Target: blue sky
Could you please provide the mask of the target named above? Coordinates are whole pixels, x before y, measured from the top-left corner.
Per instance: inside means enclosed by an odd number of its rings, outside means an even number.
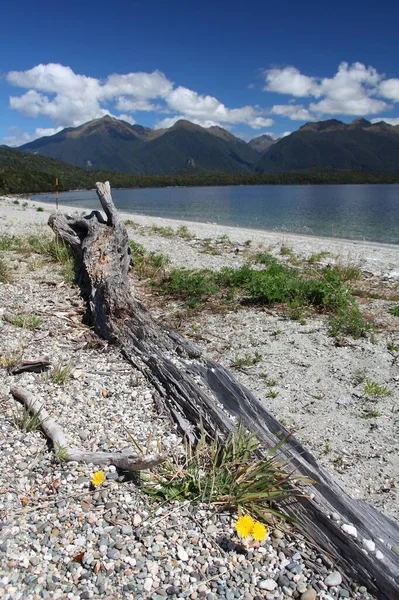
[[[72,0],[65,4],[47,0],[3,2],[0,11],[0,143],[16,145],[107,114],[150,127],[166,127],[182,117],[205,126],[217,124],[246,139],[269,133],[276,137],[297,129],[307,121],[335,118],[348,122],[361,116],[371,120],[383,119],[392,124],[399,124],[399,77],[397,21],[399,10],[393,3],[366,10],[364,2],[315,2],[215,1],[146,0],[82,1]]]

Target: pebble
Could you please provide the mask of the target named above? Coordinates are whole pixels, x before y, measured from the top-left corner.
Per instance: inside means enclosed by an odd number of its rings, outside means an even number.
[[[262,580],[258,583],[258,587],[261,589],[269,591],[273,591],[277,587],[277,583],[272,579],[265,579],[267,580]]]
[[[330,574],[324,579],[324,583],[329,587],[333,587],[338,586],[342,583],[342,578],[341,574],[337,571],[335,571]]]
[[[317,595],[317,593],[315,589],[311,587],[301,594],[300,599],[301,600],[315,600]]]
[[[182,546],[178,546],[177,549],[177,554],[179,559],[183,561],[188,561],[189,557],[186,551]]]

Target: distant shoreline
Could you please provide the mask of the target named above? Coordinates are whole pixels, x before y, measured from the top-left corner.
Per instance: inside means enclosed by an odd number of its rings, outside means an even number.
[[[327,251],[351,260],[361,261],[365,268],[373,272],[387,270],[398,270],[399,260],[399,244],[377,242],[318,236],[313,234],[303,234],[280,231],[257,229],[167,218],[120,211],[122,218],[126,221],[132,221],[144,227],[155,226],[177,228],[185,224],[190,232],[198,238],[213,238],[227,235],[234,243],[241,244],[250,239],[253,247],[257,245],[270,246],[284,245],[290,247],[295,253],[309,256],[316,253]],[[35,201],[24,194],[23,199],[28,205],[24,208],[22,204],[14,205],[15,196],[0,196],[0,204],[3,217],[3,225],[9,234],[20,235],[22,231],[27,232],[31,225],[42,225],[46,230],[48,216],[56,210],[55,205],[44,202]],[[88,213],[90,209],[83,207],[59,204],[59,211],[66,213]],[[43,211],[37,211],[38,207]]]

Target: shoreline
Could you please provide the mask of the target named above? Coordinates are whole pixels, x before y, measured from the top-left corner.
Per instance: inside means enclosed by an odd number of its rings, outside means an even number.
[[[194,236],[203,239],[227,235],[234,243],[243,244],[249,239],[254,244],[276,247],[280,245],[288,246],[296,253],[306,256],[320,252],[326,252],[343,257],[348,260],[363,262],[364,268],[374,272],[385,270],[393,270],[396,278],[396,268],[399,276],[399,245],[388,243],[326,237],[299,233],[247,228],[204,222],[181,220],[120,211],[122,218],[126,221],[132,221],[143,227],[149,227],[153,226],[178,228],[185,225]],[[0,196],[0,205],[7,205],[9,214],[4,216],[9,220],[20,216],[19,229],[25,220],[22,216],[27,209],[32,210],[32,217],[28,221],[33,224],[39,224],[47,226],[47,216],[56,210],[55,206],[48,203],[36,201],[24,196],[28,205],[25,210],[22,205],[15,205],[15,196]],[[82,207],[59,204],[59,211],[66,213],[87,213],[94,209]],[[11,221],[9,230],[13,231],[13,225]],[[42,208],[43,212],[37,212],[37,208]]]

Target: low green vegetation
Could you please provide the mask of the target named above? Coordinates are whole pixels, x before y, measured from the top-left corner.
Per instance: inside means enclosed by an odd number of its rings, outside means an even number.
[[[303,322],[306,311],[316,310],[329,314],[328,328],[331,336],[350,335],[356,338],[366,336],[370,329],[370,325],[363,316],[355,299],[336,268],[330,266],[318,269],[304,267],[300,269],[280,262],[269,253],[261,253],[253,256],[254,268],[249,263],[237,269],[226,267],[217,272],[206,269],[199,270],[180,268],[174,268],[156,283],[160,293],[180,299],[190,308],[224,302],[255,303],[261,305],[286,305],[294,317]],[[263,269],[258,266],[263,265]]]
[[[69,363],[64,364],[58,363],[60,364],[55,365],[49,375],[47,376],[48,380],[57,385],[63,386],[69,379],[72,375],[72,373],[74,366],[72,361],[67,362]]]
[[[368,396],[374,396],[372,397],[383,396],[387,396],[391,395],[391,394],[390,390],[386,387],[385,386],[381,386],[376,382],[371,380],[367,380],[363,389],[364,393]]]
[[[248,354],[250,353],[245,353],[244,356],[236,356],[232,365],[232,366],[236,368],[249,367],[254,365],[262,361],[262,355],[257,351],[255,351],[254,355]]]
[[[68,249],[65,244],[55,238],[33,234],[24,237],[12,236],[5,234],[0,236],[0,250],[6,251],[14,251],[26,256],[39,255],[52,262],[62,265],[61,274],[66,282],[72,282],[75,277],[75,263]]]
[[[298,479],[286,469],[286,464],[276,457],[285,441],[284,439],[274,447],[268,450],[264,457],[260,458],[258,453],[261,447],[259,440],[252,434],[247,433],[240,428],[225,440],[208,436],[201,427],[201,436],[196,446],[186,441],[184,457],[179,460],[166,462],[142,476],[144,483],[143,487],[146,492],[156,499],[167,501],[173,500],[203,502],[215,504],[222,509],[234,510],[240,513],[248,514],[267,522],[274,516],[285,517],[284,513],[276,510],[275,504],[290,496],[301,495],[295,484]]]
[[[370,410],[366,410],[361,416],[361,418],[368,419],[381,417],[382,415],[383,414],[379,411],[374,409]]]
[[[42,322],[40,317],[35,315],[27,314],[20,314],[16,315],[10,315],[6,318],[12,325],[26,329],[33,330],[38,328],[41,326]]]
[[[388,342],[387,347],[387,348],[389,351],[394,353],[399,352],[399,344],[395,344],[394,342]]]
[[[153,252],[147,252],[145,248],[141,244],[137,243],[132,240],[129,240],[129,244],[132,254],[132,262],[136,273],[142,277],[147,278],[153,278],[154,282],[164,275],[166,267],[170,263],[170,259],[167,256]]]
[[[16,409],[13,414],[13,419],[15,427],[25,432],[34,432],[39,431],[42,427],[44,421],[41,414],[41,408],[37,412],[33,414],[25,405],[21,407]]]
[[[390,314],[392,314],[394,316],[399,317],[399,305],[398,305],[389,309]]]

